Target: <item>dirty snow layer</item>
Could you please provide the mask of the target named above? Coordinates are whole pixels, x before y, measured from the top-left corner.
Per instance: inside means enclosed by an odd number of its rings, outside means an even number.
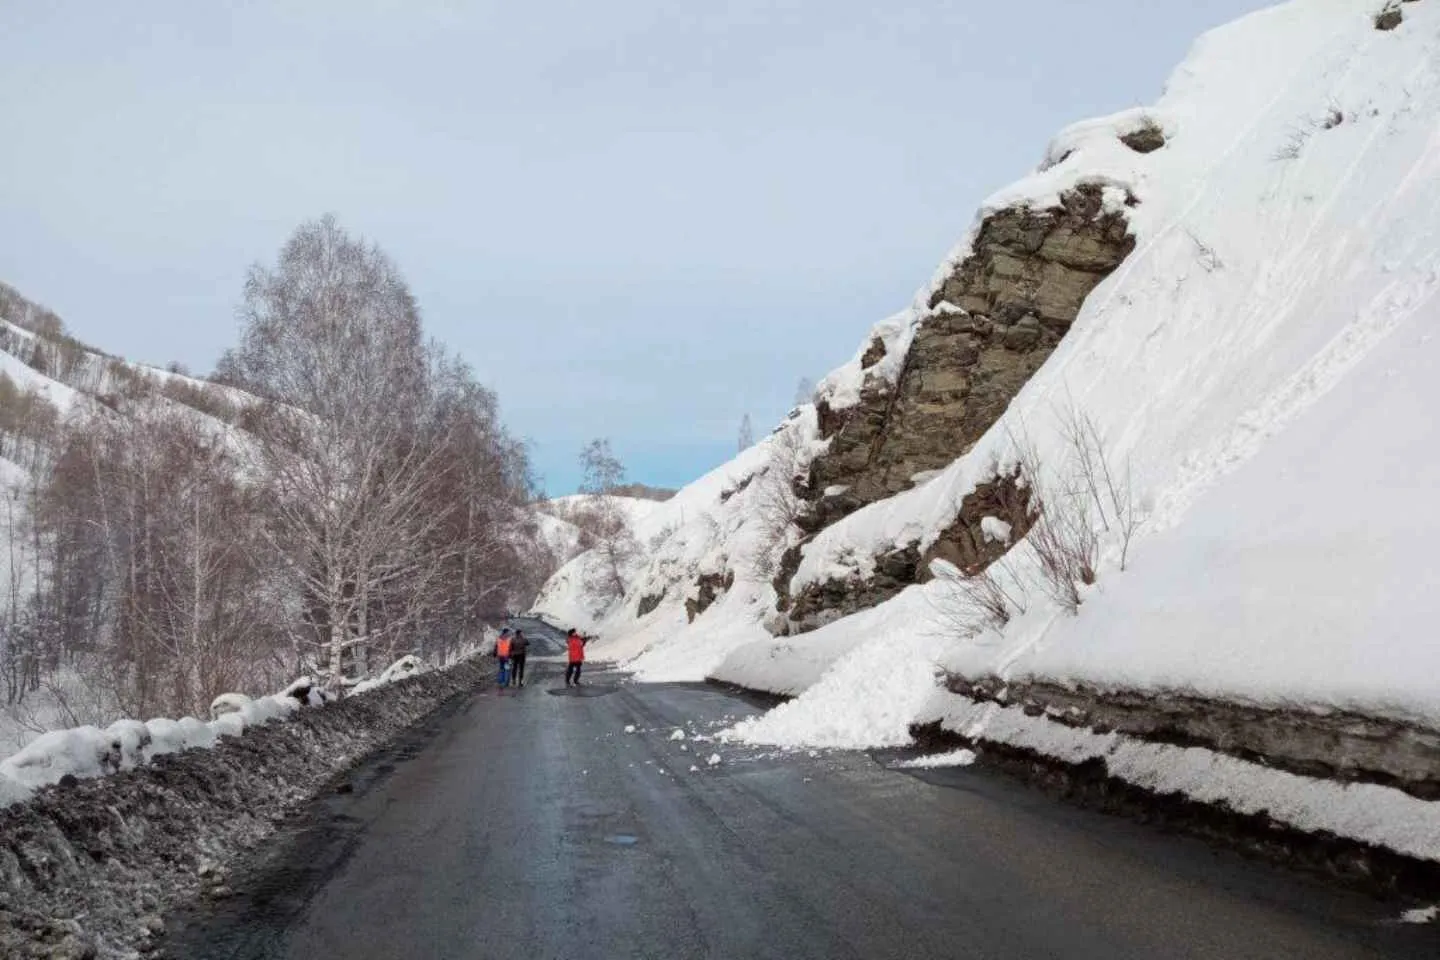
[[[162,927],[160,917],[174,906],[223,885],[229,861],[272,834],[285,815],[313,795],[332,776],[385,743],[448,698],[484,682],[494,669],[484,658],[474,658],[449,669],[411,677],[365,696],[352,697],[321,710],[302,710],[292,722],[267,725],[240,738],[228,738],[213,748],[157,757],[152,764],[115,775],[40,789],[30,800],[0,809],[0,956],[133,957]]]
[[[223,737],[239,737],[249,729],[293,716],[302,706],[317,707],[326,703],[313,680],[307,677],[295,681],[283,693],[254,699],[239,693],[221,694],[211,705],[212,720],[158,718],[143,722],[121,718],[104,729],[90,725],[53,731],[40,735],[18,752],[0,762],[0,806],[25,800],[37,789],[68,778],[87,779],[135,769],[163,755],[191,749],[213,749]],[[351,696],[360,695],[428,671],[418,657],[406,656],[395,662],[378,677],[355,686]]]
[[[1028,717],[1021,707],[979,703],[954,695],[941,695],[936,710],[942,727],[978,743],[990,742],[1028,750],[1072,765],[1096,758],[1104,762],[1110,775],[1160,795],[1179,794],[1204,803],[1223,805],[1241,814],[1261,814],[1306,832],[1326,832],[1374,844],[1420,859],[1440,861],[1440,804],[1422,800],[1393,788],[1365,783],[1343,783],[1300,776],[1208,750],[1150,743],[1113,733],[1099,734],[1072,728],[1043,717]]]

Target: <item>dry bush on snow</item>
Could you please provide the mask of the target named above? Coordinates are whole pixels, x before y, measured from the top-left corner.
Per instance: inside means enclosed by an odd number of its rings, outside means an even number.
[[[1037,449],[1028,438],[1012,436],[1023,481],[1031,489],[1030,508],[1037,517],[1025,539],[1034,553],[1039,586],[1063,608],[1074,613],[1081,603],[1083,588],[1095,583],[1106,534],[1118,540],[1120,568],[1126,569],[1130,544],[1143,521],[1133,489],[1133,480],[1129,462],[1119,469],[1107,455],[1098,426],[1092,418],[1073,404],[1057,412],[1067,458],[1054,474],[1043,473]]]
[[[758,578],[767,581],[774,575],[781,555],[789,544],[804,503],[794,491],[794,479],[804,465],[805,444],[797,430],[783,429],[772,436],[770,461],[750,482],[754,488],[751,497],[760,531],[751,563]]]
[[[1002,558],[978,573],[968,576],[948,562],[936,561],[933,567],[938,578],[948,587],[934,602],[935,609],[947,626],[965,637],[991,630],[1002,630],[1015,615],[1023,614],[1027,608],[1027,598],[1023,590],[1005,586],[1006,580],[1013,584],[1018,582]]]

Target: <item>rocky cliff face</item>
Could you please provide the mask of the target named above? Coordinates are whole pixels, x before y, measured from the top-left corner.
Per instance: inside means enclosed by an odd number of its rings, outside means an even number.
[[[798,525],[812,535],[866,505],[909,489],[917,476],[947,466],[984,434],[1063,338],[1090,292],[1124,260],[1134,246],[1124,214],[1106,206],[1100,186],[1084,185],[1070,191],[1051,209],[1010,208],[991,214],[978,228],[970,253],[932,295],[894,386],[871,377],[857,405],[838,411],[820,403],[820,436],[831,441],[827,451],[815,459],[796,491],[808,503]],[[978,525],[986,510],[1004,500],[1017,537],[1025,532],[1025,510],[1013,511],[1018,495],[1012,478],[1000,478],[968,499],[956,523],[923,558],[918,549],[903,549],[878,560],[876,577],[868,584],[818,586],[791,602],[787,583],[799,553],[787,557],[776,584],[791,621],[789,629],[807,629],[845,613],[878,603],[925,576],[924,567],[936,555],[960,561],[962,568],[981,569],[1004,550],[984,549]],[[876,341],[862,358],[862,367],[871,368],[884,357],[884,345]]]
[[[1032,522],[1029,491],[1018,484],[1018,474],[1008,474],[981,484],[963,500],[957,517],[928,549],[921,551],[916,542],[876,558],[874,570],[869,577],[809,584],[793,598],[781,596],[785,619],[775,624],[782,633],[804,633],[847,615],[880,604],[912,584],[928,581],[931,561],[939,558],[952,563],[965,575],[978,574],[1008,551],[1010,544],[1027,534]],[[986,536],[981,525],[986,516],[1000,518],[1010,526],[1010,538],[1003,542]],[[798,564],[800,554],[798,548],[785,556],[793,564]],[[796,568],[792,566],[780,575],[787,581]]]

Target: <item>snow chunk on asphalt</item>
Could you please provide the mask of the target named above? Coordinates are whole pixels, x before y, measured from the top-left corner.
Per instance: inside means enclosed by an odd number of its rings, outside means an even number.
[[[680,728],[676,728],[672,733],[669,738],[672,741],[682,741],[686,739],[686,731]]]
[[[712,767],[717,766],[722,762],[722,759],[718,753],[712,753],[707,760],[707,764]]]
[[[950,752],[928,755],[897,763],[897,768],[908,769],[923,769],[962,766],[968,766],[974,763],[977,757],[975,753],[968,749],[961,748]]]
[[[1440,905],[1425,908],[1409,910],[1402,914],[1401,922],[1412,924],[1428,924],[1440,920]]]
[[[627,724],[624,728],[624,732],[627,734],[634,734],[636,731],[636,726],[632,724]]]

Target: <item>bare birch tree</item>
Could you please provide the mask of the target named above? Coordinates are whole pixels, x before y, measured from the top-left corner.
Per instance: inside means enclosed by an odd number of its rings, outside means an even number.
[[[597,557],[598,568],[590,589],[602,596],[613,599],[623,596],[626,590],[625,569],[638,548],[626,513],[616,493],[625,481],[625,467],[613,452],[609,439],[594,439],[583,449],[580,458],[583,474],[581,491],[591,497],[577,518],[583,534],[589,537]]]
[[[399,582],[429,576],[436,560],[424,547],[439,519],[426,508],[428,486],[434,481],[435,447],[416,442],[427,393],[427,364],[417,305],[395,266],[379,248],[347,235],[330,216],[301,226],[283,248],[275,268],[253,267],[245,288],[243,337],[229,364],[234,376],[271,403],[257,425],[260,470],[272,495],[271,541],[306,599],[310,610],[294,640],[323,651],[323,661],[316,664],[334,690],[344,689],[347,670],[356,677],[366,674],[372,604]]]

